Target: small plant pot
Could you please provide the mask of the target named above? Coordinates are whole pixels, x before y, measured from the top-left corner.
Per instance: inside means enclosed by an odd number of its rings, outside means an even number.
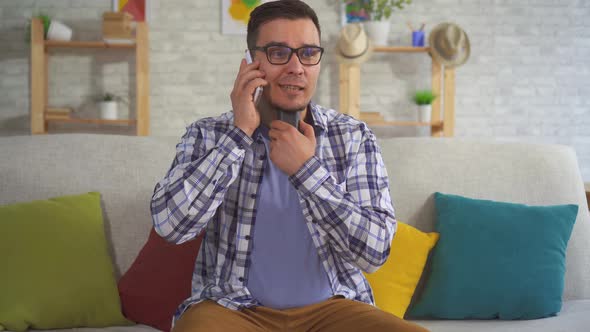
[[[370,21],[364,22],[364,27],[368,37],[372,40],[374,46],[387,46],[390,29],[391,24],[389,20],[383,20],[381,21]]]
[[[66,41],[70,41],[72,37],[72,29],[61,22],[56,20],[52,20],[49,26],[47,33],[47,39],[49,40]]]
[[[101,119],[112,120],[118,119],[117,118],[117,102],[115,101],[104,101],[99,103],[100,107],[100,115]]]
[[[418,121],[421,122],[425,122],[430,123],[431,121],[432,105],[428,104],[429,105],[418,105]]]

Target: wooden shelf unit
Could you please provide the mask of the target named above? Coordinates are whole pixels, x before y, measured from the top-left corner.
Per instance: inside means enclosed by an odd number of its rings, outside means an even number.
[[[420,126],[436,128],[442,128],[443,124],[443,121],[429,122],[406,121],[377,121],[371,120],[367,121],[363,120],[365,122],[371,125],[378,126]],[[361,120],[363,119],[361,116]]]
[[[430,55],[432,60],[432,91],[439,96],[432,104],[432,114],[430,123],[406,121],[387,121],[378,115],[372,114],[366,117],[366,113],[376,113],[374,112],[360,112],[360,65],[356,64],[340,64],[339,72],[340,76],[339,86],[340,94],[340,111],[362,120],[371,125],[394,126],[427,126],[431,127],[431,135],[435,137],[445,136],[451,138],[454,134],[454,123],[455,113],[454,108],[455,102],[454,98],[455,90],[455,72],[454,68],[442,68],[443,66],[431,56],[429,47],[384,46],[382,47],[374,47],[373,52],[390,53],[425,53]],[[444,111],[441,117],[441,106]],[[443,105],[441,105],[441,96]]]
[[[373,52],[395,53],[417,53],[430,52],[430,48],[428,47],[423,47],[401,46],[378,46],[373,48]]]
[[[66,123],[75,123],[96,124],[119,125],[136,125],[136,120],[132,119],[116,119],[112,120],[104,119],[77,118],[59,119],[57,118],[51,119],[46,118],[46,121]]]
[[[148,55],[149,51],[148,38],[148,28],[145,22],[137,22],[135,41],[131,43],[109,43],[102,41],[54,41],[44,40],[43,23],[38,19],[33,19],[31,25],[31,121],[31,134],[47,134],[49,122],[98,124],[99,125],[120,125],[135,126],[137,136],[149,136],[150,119],[149,102],[149,68]],[[136,63],[136,119],[119,119],[115,120],[93,119],[83,119],[60,116],[48,115],[48,68],[49,50],[56,48],[67,48],[71,49],[82,48],[134,50]]]
[[[55,48],[111,48],[132,49],[136,48],[136,42],[128,43],[109,43],[102,41],[53,41],[49,40],[44,42],[46,49]]]

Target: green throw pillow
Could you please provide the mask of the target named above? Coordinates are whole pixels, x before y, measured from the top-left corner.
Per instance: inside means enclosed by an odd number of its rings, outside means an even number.
[[[409,318],[428,317],[448,319],[533,319],[556,315],[561,309],[564,284],[566,249],[578,211],[578,205],[533,206],[468,198],[459,196],[435,193],[436,230],[441,236],[433,252],[431,271],[421,297],[409,312]]]
[[[121,307],[112,262],[107,249],[99,192],[60,197],[44,200],[8,205],[0,207],[0,307],[0,326],[8,330],[17,331],[24,331],[29,328],[40,329],[54,329],[80,327],[100,327],[131,324],[121,313]]]

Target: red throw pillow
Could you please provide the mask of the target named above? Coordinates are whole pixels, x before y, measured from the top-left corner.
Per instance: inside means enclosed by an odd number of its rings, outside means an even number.
[[[148,239],[130,268],[121,278],[118,283],[118,288],[124,315],[129,319],[137,323],[147,325],[166,332],[170,331],[172,318],[179,304],[190,296],[192,277],[196,258],[203,238],[203,233],[195,239],[179,245],[168,243],[152,229]]]

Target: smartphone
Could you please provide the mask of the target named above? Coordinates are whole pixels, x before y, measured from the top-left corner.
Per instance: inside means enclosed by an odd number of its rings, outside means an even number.
[[[263,90],[264,89],[260,86],[255,89],[253,100],[255,104],[257,103]],[[248,49],[245,52],[245,57],[247,64],[251,64],[253,61],[250,53]]]

